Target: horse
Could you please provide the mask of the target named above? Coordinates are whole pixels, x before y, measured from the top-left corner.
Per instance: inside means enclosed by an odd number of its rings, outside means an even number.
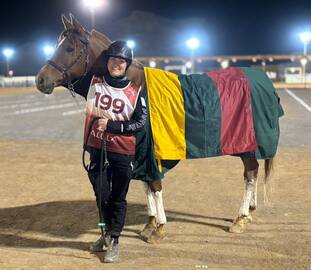
[[[70,13],[70,21],[62,14],[62,21],[64,26],[64,30],[59,37],[55,53],[51,59],[40,70],[36,77],[36,84],[39,91],[46,94],[51,94],[56,86],[65,86],[72,91],[74,91],[74,80],[79,80],[92,69],[101,65],[100,58],[101,54],[106,50],[111,43],[111,40],[103,34],[95,30],[87,32],[83,26]],[[257,177],[259,166],[258,160],[255,155],[248,155],[248,153],[238,154],[241,159],[244,170],[243,177],[245,186],[243,199],[237,215],[228,231],[232,233],[241,233],[245,231],[247,226],[252,220],[252,215],[257,207]],[[148,222],[140,234],[143,240],[149,243],[157,243],[166,236],[164,225],[166,222],[162,196],[162,179],[151,179],[154,181],[144,182],[145,191],[147,199],[148,215]],[[128,79],[143,88],[148,87],[145,71],[142,64],[134,60],[126,72]],[[265,175],[264,180],[264,184],[268,183],[273,165],[273,156],[265,159],[264,166]]]
[[[74,87],[73,80],[81,78],[91,70],[100,68],[101,64],[101,53],[106,50],[112,42],[107,36],[93,29],[89,33],[71,13],[68,20],[63,14],[61,17],[64,28],[63,32],[59,36],[55,52],[52,59],[50,60],[41,68],[36,77],[36,85],[38,90],[45,94],[52,94],[55,87],[64,86],[68,88],[74,96]],[[145,241],[149,243],[157,243],[167,235],[164,229],[164,224],[166,224],[166,217],[163,204],[162,189],[162,179],[155,179],[151,181],[143,182],[144,186],[143,188],[146,195],[148,210],[148,221],[140,233],[140,237]],[[142,68],[142,64],[134,60],[131,66]],[[143,85],[143,78],[135,77],[135,83]]]

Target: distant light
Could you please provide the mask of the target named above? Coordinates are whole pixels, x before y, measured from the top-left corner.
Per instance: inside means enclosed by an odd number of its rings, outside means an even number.
[[[152,60],[152,61],[149,62],[149,66],[153,68],[157,67],[156,66],[156,62]]]
[[[12,77],[14,73],[13,70],[9,70],[8,74],[11,78]]]
[[[304,66],[308,63],[308,60],[306,58],[302,58],[300,61],[301,65]]]
[[[237,59],[236,58],[232,58],[232,62],[236,63],[237,61]]]
[[[221,63],[221,67],[224,69],[229,67],[229,61],[227,60],[223,60]]]
[[[289,68],[290,72],[290,73],[294,74],[296,72],[296,68],[295,67],[291,67]]]
[[[187,47],[192,50],[196,50],[200,45],[200,41],[196,38],[195,37],[188,39],[186,42]]]
[[[266,66],[266,62],[263,60],[261,63],[262,66]]]
[[[136,45],[135,41],[133,40],[128,40],[127,42],[127,46],[131,48],[132,49],[134,49]]]
[[[299,34],[299,36],[300,40],[304,43],[308,43],[311,39],[311,32],[305,31],[307,32],[303,32]]]
[[[52,56],[55,50],[55,48],[53,46],[49,45],[45,45],[43,48],[43,50],[44,54],[48,57]]]
[[[91,9],[95,10],[97,8],[103,5],[105,1],[101,0],[83,0],[84,5],[85,5]]]
[[[273,60],[273,57],[269,57],[268,61],[269,60],[271,62],[273,62],[274,58]]]
[[[188,69],[192,68],[192,63],[193,62],[190,61],[186,62],[186,68],[190,68]]]
[[[4,56],[8,59],[10,59],[14,54],[14,50],[10,48],[4,48],[2,52]]]
[[[253,59],[252,57],[252,61],[255,62],[258,60],[254,57]]]

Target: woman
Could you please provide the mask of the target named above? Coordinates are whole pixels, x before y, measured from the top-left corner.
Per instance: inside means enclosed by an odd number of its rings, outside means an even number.
[[[127,68],[131,65],[133,58],[133,52],[124,41],[115,41],[109,47],[106,53],[105,64],[107,68],[100,74],[89,73],[81,80],[75,86],[76,91],[87,99],[85,130],[85,148],[90,153],[89,178],[94,190],[98,207],[101,211],[100,215],[104,218],[105,226],[105,237],[101,237],[89,247],[92,252],[101,251],[104,246],[108,248],[104,258],[104,262],[113,262],[118,259],[119,251],[119,237],[124,226],[127,206],[126,197],[128,191],[129,183],[132,177],[132,173],[136,142],[135,133],[143,129],[145,124],[147,113],[146,104],[140,87],[134,84],[127,79],[125,75]],[[106,158],[109,163],[106,172],[106,177],[100,177],[101,160],[103,163]],[[100,150],[104,139],[106,142],[106,155],[101,158]]]

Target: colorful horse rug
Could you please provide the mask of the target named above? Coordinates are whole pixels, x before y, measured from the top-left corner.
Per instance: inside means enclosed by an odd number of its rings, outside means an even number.
[[[178,75],[158,69],[145,68],[149,117],[145,132],[138,134],[136,151],[135,178],[149,180],[153,180],[163,178],[163,174],[180,160],[228,155],[235,155],[249,157],[254,157],[258,159],[272,159],[276,153],[279,137],[279,117],[284,114],[277,94],[270,80],[262,70],[254,68],[232,68],[216,70],[204,74]]]

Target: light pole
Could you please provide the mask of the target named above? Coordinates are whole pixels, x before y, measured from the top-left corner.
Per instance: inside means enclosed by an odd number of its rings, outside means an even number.
[[[299,37],[302,42],[304,46],[304,50],[303,53],[304,57],[300,60],[302,65],[303,84],[304,83],[306,83],[306,66],[308,62],[307,53],[307,48],[309,41],[310,43],[311,37],[311,33],[306,31],[299,34]]]
[[[91,28],[94,29],[95,27],[95,13],[96,9],[105,4],[105,1],[103,0],[83,0],[84,5],[88,7],[90,11],[91,15]]]
[[[299,34],[299,37],[302,42],[304,45],[304,54],[306,57],[307,53],[307,46],[311,39],[311,32],[303,32]]]
[[[10,48],[4,48],[2,52],[6,59],[6,74],[8,77],[10,69],[9,65],[9,61],[10,59],[14,54],[14,50]]]
[[[302,74],[303,78],[302,79],[304,80],[302,80],[305,85],[306,81],[306,66],[308,62],[307,58],[303,57],[305,58],[303,58],[300,60],[302,67]]]
[[[191,38],[186,41],[186,46],[190,49],[191,57],[191,73],[195,72],[194,71],[194,56],[195,50],[199,48],[200,44],[200,42],[198,38],[194,37]]]

